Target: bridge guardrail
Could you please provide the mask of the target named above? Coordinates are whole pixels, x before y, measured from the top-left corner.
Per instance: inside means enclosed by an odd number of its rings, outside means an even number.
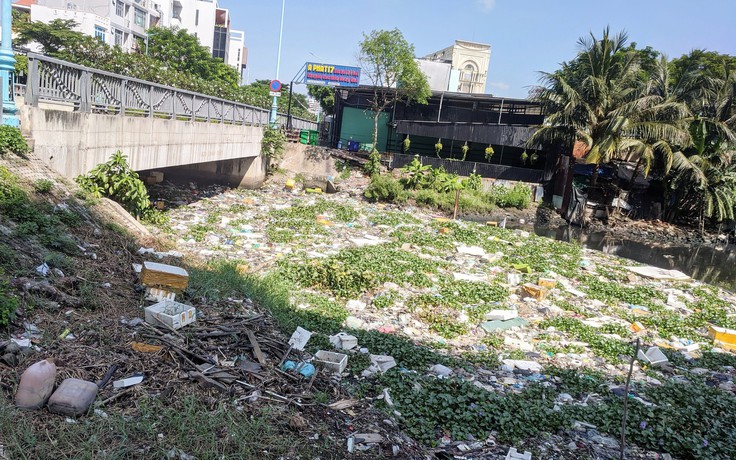
[[[25,90],[26,103],[36,107],[41,101],[71,106],[74,111],[125,116],[155,117],[200,122],[215,122],[240,125],[261,126],[269,124],[270,111],[266,109],[120,75],[71,63],[35,53],[28,53],[28,75]],[[317,123],[309,120],[292,117],[292,125],[299,129],[317,129]],[[279,114],[278,124],[283,126],[286,122],[286,114]]]

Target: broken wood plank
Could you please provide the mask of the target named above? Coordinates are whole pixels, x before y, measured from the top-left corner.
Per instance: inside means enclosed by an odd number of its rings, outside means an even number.
[[[250,329],[246,329],[247,334],[250,342],[253,348],[253,351],[258,361],[262,365],[266,365],[266,360],[260,348],[260,346],[254,334]]]
[[[215,389],[221,392],[226,393],[228,392],[228,388],[223,384],[213,379],[206,376],[199,372],[189,372],[188,375],[189,378],[197,381],[202,387]]]

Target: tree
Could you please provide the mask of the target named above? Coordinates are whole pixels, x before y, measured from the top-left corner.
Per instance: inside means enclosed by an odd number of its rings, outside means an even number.
[[[370,81],[373,86],[372,108],[374,115],[374,125],[372,141],[375,150],[377,144],[378,132],[378,123],[380,115],[386,108],[397,101],[415,102],[425,105],[431,93],[427,79],[414,59],[414,47],[406,40],[398,29],[388,30],[374,30],[368,35],[364,35],[364,40],[360,44],[359,59],[363,73]]]
[[[334,115],[334,105],[335,101],[334,97],[335,93],[335,89],[331,86],[317,85],[308,85],[308,94],[318,101],[323,112],[327,115]]]
[[[14,44],[21,47],[33,42],[38,43],[41,47],[42,54],[54,54],[77,46],[84,40],[86,36],[80,32],[72,30],[79,24],[72,20],[68,20],[56,19],[47,24],[39,21],[32,22],[21,21],[19,16],[17,21],[14,26],[18,32],[18,37],[14,40]]]
[[[229,86],[236,87],[239,82],[239,76],[236,69],[224,63],[221,59],[212,57],[209,49],[201,45],[197,37],[189,33],[184,29],[177,29],[157,27],[148,29],[148,56],[163,63],[169,69],[190,74],[206,80],[213,80]],[[142,41],[139,45],[139,49],[144,49],[145,45]]]
[[[586,159],[589,164],[595,165],[591,181],[592,186],[596,185],[600,165],[608,163],[613,159],[636,153],[649,165],[655,151],[669,156],[672,145],[688,145],[690,136],[680,120],[689,115],[686,104],[650,92],[649,88],[642,84],[642,73],[639,64],[639,52],[626,48],[627,34],[622,32],[612,37],[607,27],[600,39],[592,36],[578,40],[580,51],[575,60],[553,73],[542,73],[542,86],[537,87],[533,93],[535,99],[540,102],[546,115],[545,123],[531,137],[529,144],[564,144],[571,152],[573,144],[577,141],[584,143],[588,151]]]

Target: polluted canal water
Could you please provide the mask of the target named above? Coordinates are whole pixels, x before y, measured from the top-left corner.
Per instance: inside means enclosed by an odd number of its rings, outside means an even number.
[[[561,241],[581,243],[586,248],[661,268],[679,270],[698,280],[725,288],[733,292],[736,291],[736,253],[733,245],[691,245],[661,244],[654,242],[644,242],[619,236],[613,236],[604,232],[588,232],[583,229],[570,226],[551,227],[538,225],[531,228],[519,227],[539,235]]]

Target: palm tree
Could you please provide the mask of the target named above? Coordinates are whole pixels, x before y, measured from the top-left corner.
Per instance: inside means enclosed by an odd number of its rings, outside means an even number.
[[[697,219],[700,232],[702,234],[706,217],[718,221],[734,219],[734,206],[736,206],[736,164],[733,160],[736,155],[736,71],[725,65],[725,72],[720,78],[694,71],[690,79],[697,82],[681,95],[696,115],[688,122],[693,141],[689,147],[682,152],[674,153],[675,171],[667,182],[668,202],[672,207],[668,210],[668,219],[673,219],[678,215],[694,215]]]
[[[542,106],[547,119],[529,140],[530,145],[562,142],[572,148],[572,144],[577,141],[584,143],[588,150],[586,161],[595,166],[591,180],[591,186],[596,186],[600,164],[608,164],[611,160],[639,152],[647,174],[655,153],[671,156],[671,144],[686,145],[689,140],[688,132],[679,122],[688,114],[687,107],[680,102],[652,93],[642,82],[636,53],[624,48],[628,37],[624,31],[612,37],[607,27],[600,39],[593,37],[581,38],[578,43],[580,51],[575,60],[570,63],[564,63],[562,69],[553,73],[542,73],[542,85],[534,89],[534,97]]]

